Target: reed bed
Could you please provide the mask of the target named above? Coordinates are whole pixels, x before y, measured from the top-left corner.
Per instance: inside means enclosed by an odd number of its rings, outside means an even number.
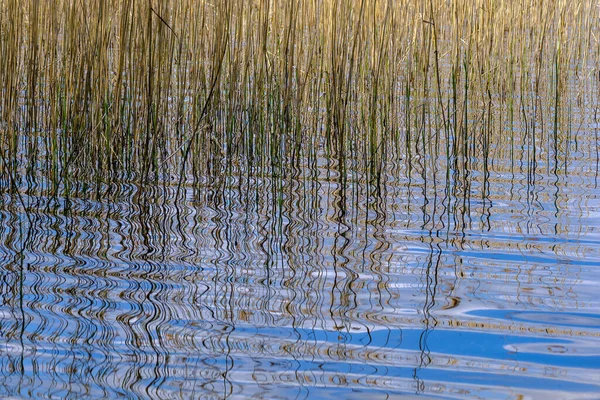
[[[194,185],[212,174],[233,171],[278,177],[315,160],[321,151],[337,164],[343,180],[348,163],[358,164],[368,181],[379,181],[386,163],[412,162],[416,157],[434,167],[441,163],[455,174],[468,173],[473,159],[484,160],[519,148],[528,152],[528,168],[536,168],[536,158],[555,157],[555,170],[571,144],[573,111],[593,117],[598,107],[600,10],[596,1],[536,0],[211,0],[0,0],[0,134],[3,187],[20,187],[22,181],[37,182],[48,190],[69,192],[70,182],[106,183],[118,180],[140,183],[163,182],[180,185]]]

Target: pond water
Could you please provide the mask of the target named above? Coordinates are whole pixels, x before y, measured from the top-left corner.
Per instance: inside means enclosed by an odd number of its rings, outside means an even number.
[[[449,168],[445,162],[417,155],[390,160],[378,181],[367,178],[351,159],[343,171],[336,159],[319,150],[314,159],[288,171],[224,165],[223,170],[178,190],[175,182],[142,186],[122,182],[97,187],[74,185],[71,196],[51,196],[42,182],[24,182],[19,195],[6,189],[0,204],[0,397],[79,398],[365,398],[386,398],[401,395],[467,398],[597,398],[600,390],[600,195],[598,188],[598,138],[593,126],[562,147],[532,160],[530,149],[523,145],[513,152],[497,151],[487,159],[470,159],[468,168]]]

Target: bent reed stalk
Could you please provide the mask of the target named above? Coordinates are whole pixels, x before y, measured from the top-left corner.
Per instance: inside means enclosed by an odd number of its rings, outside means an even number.
[[[410,160],[416,155],[430,155],[423,162],[436,163],[439,159],[460,173],[473,157],[487,160],[489,153],[527,143],[535,162],[537,148],[552,140],[555,153],[568,144],[565,108],[597,109],[600,22],[597,2],[556,0],[426,0],[162,0],[0,0],[0,112],[1,174],[19,179],[23,166],[32,179],[46,179],[49,187],[68,191],[69,182],[77,179],[100,183],[118,179],[136,182],[176,182],[183,185],[226,167],[275,175],[315,157],[319,147],[343,169],[349,158],[362,165],[370,179],[379,179],[385,160]]]

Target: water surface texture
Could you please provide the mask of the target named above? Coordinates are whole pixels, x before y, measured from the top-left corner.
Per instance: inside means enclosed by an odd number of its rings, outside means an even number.
[[[119,184],[72,187],[71,196],[50,196],[41,182],[29,182],[20,195],[6,191],[1,201],[0,395],[9,397],[86,398],[217,398],[244,396],[271,398],[380,398],[400,394],[423,394],[434,397],[533,398],[596,398],[600,392],[600,255],[597,139],[593,128],[574,137],[568,156],[540,158],[532,171],[530,154],[525,146],[508,158],[474,159],[469,173],[414,155],[411,162],[390,161],[381,181],[367,181],[358,169],[340,172],[338,161],[321,151],[307,164],[282,174],[229,165],[200,182],[184,186],[177,199],[177,182],[152,185]]]

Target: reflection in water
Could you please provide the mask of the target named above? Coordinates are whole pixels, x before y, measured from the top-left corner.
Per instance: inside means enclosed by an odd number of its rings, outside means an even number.
[[[267,159],[235,153],[210,152],[203,168],[179,189],[178,178],[167,175],[142,186],[125,174],[105,184],[65,180],[58,191],[52,181],[28,169],[20,180],[3,169],[0,204],[0,395],[15,397],[201,397],[222,398],[238,396],[296,398],[385,396],[403,393],[464,397],[591,396],[599,391],[600,304],[596,297],[600,263],[597,120],[588,131],[542,143],[527,127],[501,140],[491,136],[492,121],[479,121],[483,133],[474,139],[465,131],[433,133],[424,106],[415,111],[415,121],[404,142],[380,145],[377,157],[366,157],[362,149],[330,146],[316,137],[293,151],[272,149]]]
[[[81,185],[70,197],[52,196],[52,191],[31,176],[18,196],[10,186],[5,186],[1,206],[1,273],[0,334],[2,345],[0,393],[4,396],[45,397],[216,397],[242,396],[298,398],[413,393],[450,396],[507,396],[578,393],[578,397],[600,390],[598,345],[600,305],[595,295],[599,264],[597,168],[581,150],[559,162],[556,149],[550,166],[525,149],[509,159],[491,158],[489,142],[481,143],[483,157],[423,157],[429,151],[416,142],[403,163],[391,160],[377,177],[347,155],[332,157],[321,151],[309,156],[296,169],[275,165],[262,170],[231,163],[185,189],[185,201],[177,200],[177,186],[167,181],[160,185],[111,184],[97,187]],[[581,136],[580,146],[594,147],[593,139]]]

